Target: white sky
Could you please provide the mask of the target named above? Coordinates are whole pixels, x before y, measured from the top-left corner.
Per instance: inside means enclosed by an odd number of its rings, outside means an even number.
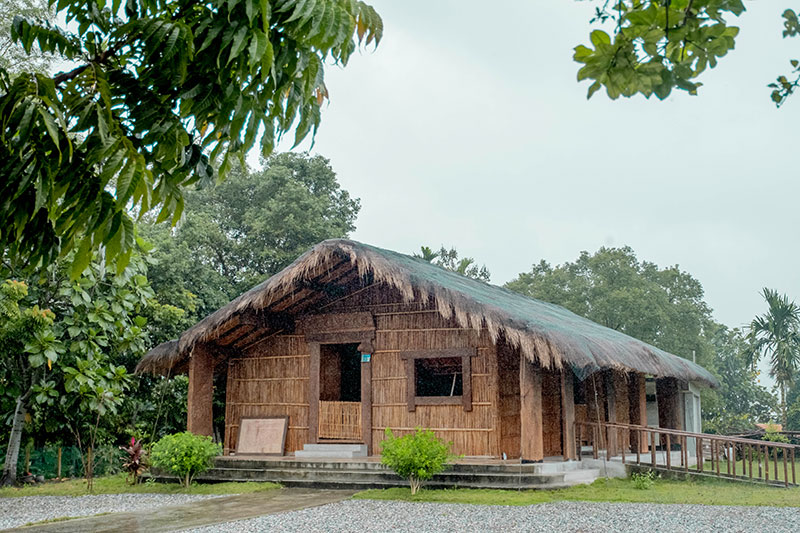
[[[582,250],[594,251],[604,245],[633,247],[639,257],[664,266],[677,264],[701,281],[716,319],[731,326],[742,326],[765,309],[758,291],[765,285],[800,298],[795,206],[800,190],[794,163],[799,95],[778,111],[770,101],[766,84],[789,71],[788,59],[800,56],[799,41],[781,39],[783,1],[748,2],[735,50],[701,78],[705,84],[696,98],[680,92],[663,102],[640,97],[610,101],[603,91],[586,101],[588,82],[576,83],[577,64],[571,60],[573,46],[587,42],[594,3],[568,0],[517,2],[371,0],[385,22],[385,37],[378,50],[356,54],[346,68],[329,67],[326,78],[331,95],[313,151],[330,158],[342,186],[363,202],[353,239],[407,253],[416,251],[421,244],[456,246],[460,253],[488,266],[494,283],[503,284],[543,258],[554,264],[576,259]]]

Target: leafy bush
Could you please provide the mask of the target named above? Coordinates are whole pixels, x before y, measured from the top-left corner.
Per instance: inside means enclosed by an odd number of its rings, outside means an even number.
[[[212,442],[211,437],[195,435],[189,432],[185,432],[164,436],[153,446],[151,454],[152,466],[164,470],[176,476],[184,487],[189,487],[193,478],[198,474],[203,472],[210,468],[213,462],[213,458],[221,453],[221,446]]]
[[[655,481],[658,477],[658,475],[654,470],[650,470],[646,472],[634,472],[631,476],[632,481],[635,488],[641,490],[646,490],[650,489],[654,485]]]
[[[445,469],[447,461],[453,458],[450,452],[453,442],[445,442],[437,438],[432,431],[417,428],[415,432],[398,438],[394,436],[391,430],[387,427],[385,440],[381,442],[382,456],[381,461],[401,477],[409,480],[412,495],[416,494],[423,482],[428,480]]]
[[[767,430],[765,434],[763,435],[762,440],[765,441],[781,443],[790,443],[790,439],[785,435],[776,431],[774,432]]]

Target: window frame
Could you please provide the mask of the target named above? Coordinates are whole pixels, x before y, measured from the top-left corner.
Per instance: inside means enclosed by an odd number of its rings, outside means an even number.
[[[407,408],[409,412],[414,412],[417,405],[462,405],[464,411],[472,411],[472,388],[471,384],[472,372],[471,358],[477,356],[477,348],[457,348],[433,350],[424,350],[404,351],[400,354],[406,365],[406,390]],[[462,394],[458,396],[416,396],[416,359],[433,359],[435,358],[462,358]]]

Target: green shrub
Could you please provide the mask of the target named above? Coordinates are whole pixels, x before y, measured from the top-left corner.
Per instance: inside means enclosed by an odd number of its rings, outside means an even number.
[[[185,432],[164,436],[153,446],[151,454],[151,465],[177,476],[181,484],[185,487],[189,487],[193,478],[198,474],[203,472],[210,468],[213,462],[213,458],[221,453],[221,446],[212,442],[211,437],[195,435],[189,432]]]
[[[654,485],[655,481],[658,477],[658,475],[654,470],[650,470],[646,472],[635,472],[631,475],[631,479],[635,488],[641,490],[646,490],[650,489]]]
[[[454,457],[450,453],[452,442],[445,442],[437,438],[432,431],[417,428],[415,432],[398,438],[387,427],[385,440],[381,443],[382,462],[393,470],[401,477],[409,480],[412,495],[416,494],[423,483],[444,470],[448,461]]]

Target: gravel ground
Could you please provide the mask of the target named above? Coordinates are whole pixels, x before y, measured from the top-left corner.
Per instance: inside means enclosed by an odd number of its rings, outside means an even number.
[[[360,533],[383,532],[459,532],[470,531],[511,533],[516,532],[625,532],[666,531],[771,533],[772,532],[800,532],[800,509],[792,508],[606,503],[582,502],[560,502],[534,505],[526,507],[394,502],[363,500],[350,500],[339,503],[190,530],[194,532],[268,532],[272,533],[287,532],[349,532]]]
[[[198,500],[219,497],[215,495],[151,494],[116,494],[112,495],[91,495],[75,497],[57,496],[31,496],[15,498],[0,498],[0,530],[20,526],[27,523],[64,517],[88,516],[103,513],[145,510],[168,505],[182,504]]]

